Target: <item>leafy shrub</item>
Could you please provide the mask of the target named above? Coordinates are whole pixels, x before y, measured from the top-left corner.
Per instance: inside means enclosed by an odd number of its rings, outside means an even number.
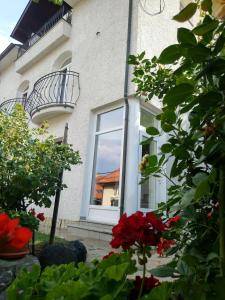
[[[57,144],[54,137],[48,135],[46,124],[39,128],[30,129],[27,118],[22,106],[18,105],[12,115],[8,115],[2,112],[0,112],[0,203],[1,210],[10,210],[25,211],[30,204],[34,204],[40,206],[50,207],[51,203],[51,197],[55,194],[57,187],[62,189],[66,186],[60,182],[59,174],[63,170],[70,170],[71,165],[75,165],[80,163],[79,153],[74,151],[71,145],[65,144]]]

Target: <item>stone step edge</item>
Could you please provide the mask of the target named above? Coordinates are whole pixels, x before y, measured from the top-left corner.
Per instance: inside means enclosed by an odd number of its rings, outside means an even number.
[[[98,227],[92,227],[81,225],[72,224],[68,224],[67,226],[68,230],[73,229],[87,230],[89,232],[94,232],[101,233],[105,234],[112,235],[112,231],[111,230],[96,228]]]
[[[96,222],[98,221],[85,220],[81,219],[77,222],[76,220],[76,223],[71,223],[74,224],[75,224],[79,222],[79,224],[81,224],[85,226],[87,223],[88,227],[90,225],[95,227],[95,226],[99,227],[102,226],[109,227],[111,228],[115,226],[117,224],[112,223]]]

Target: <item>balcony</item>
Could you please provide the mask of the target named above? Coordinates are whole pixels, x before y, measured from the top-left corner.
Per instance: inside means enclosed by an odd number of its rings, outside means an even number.
[[[18,57],[16,63],[16,73],[22,74],[31,67],[35,63],[57,47],[59,45],[69,39],[71,35],[71,25],[72,15],[71,11],[63,7],[52,17],[34,34],[21,46],[18,52]]]
[[[24,106],[25,108],[26,99],[24,98],[15,98],[7,100],[0,104],[0,111],[1,111],[8,114],[12,114],[14,110],[16,105],[19,104]]]
[[[72,71],[58,71],[46,75],[39,79],[35,84],[32,92],[28,98],[25,105],[25,109],[30,115],[34,123],[39,124],[48,119],[64,114],[71,114],[79,97],[80,93],[79,77],[79,73]]]

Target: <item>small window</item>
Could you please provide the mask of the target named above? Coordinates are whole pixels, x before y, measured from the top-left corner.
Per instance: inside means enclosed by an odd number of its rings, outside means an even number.
[[[116,109],[109,112],[105,113],[99,115],[97,121],[97,131],[107,130],[113,128],[120,127],[122,126],[123,118],[123,110],[121,109]]]
[[[119,207],[119,202],[121,163],[123,127],[123,108],[119,108],[102,114],[97,115],[97,123],[95,143],[95,152],[93,174],[92,184],[91,199],[91,205],[112,206]]]
[[[154,177],[150,177],[149,179],[143,182],[140,186],[140,192],[139,209],[144,210],[152,210],[156,209],[156,178]],[[146,128],[153,126],[157,127],[157,122],[155,116],[148,111],[142,108],[140,112],[140,143],[144,141],[149,138],[149,136],[146,132]],[[149,144],[140,144],[140,162],[146,153],[147,154],[152,155],[157,153],[157,140],[155,139]],[[139,180],[142,181],[143,179],[142,177],[140,173]]]
[[[141,113],[140,122],[141,127],[147,128],[153,126],[155,126],[155,117],[147,111],[143,109],[141,109]]]
[[[155,177],[150,177],[149,179],[144,182],[143,183],[141,186],[141,191],[140,208],[143,209],[147,209],[154,210],[156,207],[156,181]],[[149,155],[156,154],[157,145],[156,141],[152,141],[150,144],[146,145],[142,145],[142,157],[146,154],[151,154]],[[142,140],[144,141],[147,137],[146,136],[142,136]]]

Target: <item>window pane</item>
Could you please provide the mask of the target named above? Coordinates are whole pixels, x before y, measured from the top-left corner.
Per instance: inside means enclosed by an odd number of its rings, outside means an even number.
[[[98,114],[97,127],[97,131],[102,131],[118,127],[122,127],[123,123],[123,108],[119,108],[99,115]]]
[[[149,179],[144,182],[141,186],[141,200],[140,204],[141,208],[150,209],[155,209],[156,207],[156,193],[155,195],[156,187],[156,178],[151,176]],[[157,142],[153,141],[149,144],[151,145],[143,145],[142,148],[142,157],[146,154],[151,154],[149,155],[156,153],[156,143]]]
[[[119,194],[120,172],[121,150],[122,130],[116,131],[98,135],[96,138],[96,150],[95,157],[93,178],[92,187],[91,204],[93,205],[114,206],[118,206],[119,202]]]
[[[142,109],[141,108],[141,112],[140,125],[146,128],[153,126],[155,126],[155,117],[150,113]]]

